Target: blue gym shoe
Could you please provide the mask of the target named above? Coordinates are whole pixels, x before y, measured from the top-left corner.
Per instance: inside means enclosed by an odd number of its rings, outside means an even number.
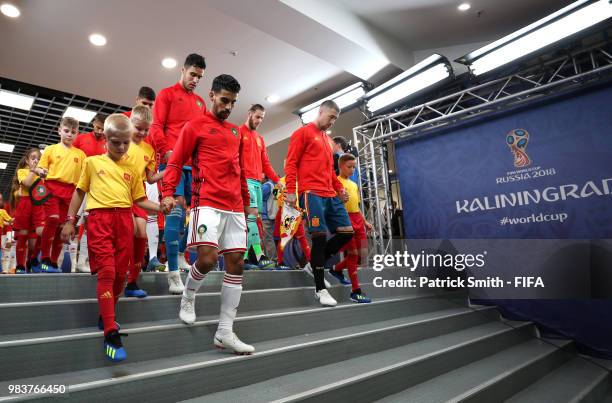
[[[257,266],[260,270],[269,270],[274,269],[276,265],[275,262],[265,257],[262,257],[259,262]]]
[[[352,283],[351,282],[347,280],[341,272],[337,271],[332,268],[330,268],[329,271],[330,274],[338,280],[341,284],[345,285],[349,285]]]
[[[127,336],[127,334],[122,334],[117,331],[112,331],[107,335],[105,336],[104,343],[104,351],[107,358],[114,362],[119,362],[124,360],[127,358],[127,354],[125,350],[121,341],[121,336]]]
[[[356,303],[370,303],[372,302],[371,299],[360,293],[358,293],[352,292],[350,295],[351,302],[352,301]]]
[[[148,296],[147,295],[146,291],[145,291],[141,289],[134,283],[132,284],[134,285],[128,284],[124,291],[125,298],[126,297],[144,298]]]
[[[104,328],[103,321],[101,316],[99,316],[98,327],[99,330],[104,330]],[[121,325],[116,321],[115,320],[115,324],[117,328],[117,331],[121,329]]]
[[[160,262],[157,257],[152,258],[154,259],[149,260],[148,265],[147,263],[146,271],[154,272],[157,271],[165,271],[165,265]]]
[[[254,265],[250,263],[245,262],[243,266],[243,270],[259,270],[259,266],[255,265]]]
[[[40,272],[43,273],[61,273],[61,270],[48,261],[43,261],[41,265]]]

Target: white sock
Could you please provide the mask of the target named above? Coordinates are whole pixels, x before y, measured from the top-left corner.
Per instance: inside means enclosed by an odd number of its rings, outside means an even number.
[[[156,216],[154,221],[148,221],[153,218],[149,216],[146,226],[146,232],[148,241],[149,259],[150,260],[157,256],[157,253],[159,241],[159,229]]]
[[[219,322],[217,333],[226,334],[233,332],[233,323],[235,319],[242,292],[242,276],[225,273],[221,291],[221,304]]]
[[[16,268],[16,243],[14,240],[10,249],[10,263],[9,265],[11,269],[14,268]]]
[[[79,242],[79,248],[77,266],[82,267],[86,266],[87,261],[88,257],[87,234],[87,232],[84,232]]]
[[[77,252],[78,244],[76,240],[71,240],[68,247],[70,257],[71,265],[71,272],[76,272],[77,258]]]
[[[197,292],[201,286],[204,279],[206,275],[199,272],[195,266],[195,262],[191,267],[185,283],[185,287],[183,292],[183,296],[190,299],[194,299]]]

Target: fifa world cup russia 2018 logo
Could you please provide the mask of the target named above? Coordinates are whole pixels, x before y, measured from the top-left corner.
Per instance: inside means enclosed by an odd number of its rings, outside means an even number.
[[[506,142],[513,154],[514,158],[514,166],[518,168],[526,167],[530,165],[531,161],[525,150],[529,141],[529,134],[526,130],[522,129],[512,129],[506,136]]]

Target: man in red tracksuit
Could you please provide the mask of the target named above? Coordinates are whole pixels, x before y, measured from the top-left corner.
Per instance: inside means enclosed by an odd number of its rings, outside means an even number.
[[[327,259],[338,252],[353,236],[353,229],[348,215],[343,203],[348,200],[347,193],[335,174],[333,161],[332,140],[325,132],[335,123],[341,110],[335,102],[329,100],[322,103],[316,120],[295,131],[291,137],[285,166],[287,195],[284,201],[291,206],[297,203],[296,189],[296,180],[300,206],[306,210],[308,229],[312,237],[311,264],[306,269],[312,269],[316,288],[315,296],[323,306],[335,306],[337,302],[326,289],[324,278],[324,265]],[[330,239],[326,240],[326,232],[334,234]]]
[[[189,54],[181,71],[181,80],[173,86],[161,90],[156,99],[153,111],[154,118],[150,130],[150,135],[156,148],[156,153],[161,155],[159,170],[163,171],[173,151],[178,138],[184,126],[190,121],[203,116],[206,112],[206,107],[203,99],[194,92],[203,75],[206,64],[203,56],[196,54]],[[185,160],[180,180],[176,185],[173,193],[178,202],[173,211],[166,216],[165,231],[164,235],[169,269],[168,277],[169,291],[173,294],[181,294],[184,288],[179,271],[179,254],[180,234],[183,230],[185,225],[185,207],[190,204],[192,174],[189,160]]]
[[[179,315],[180,319],[187,324],[195,323],[195,295],[206,275],[216,265],[219,253],[224,254],[225,272],[221,293],[221,305],[218,329],[214,337],[214,344],[220,348],[228,348],[239,354],[251,354],[255,347],[241,342],[233,331],[233,325],[242,292],[243,255],[246,250],[246,231],[245,212],[251,215],[253,209],[249,207],[249,195],[243,170],[240,164],[241,140],[238,127],[227,121],[236,100],[241,85],[230,75],[220,75],[213,80],[210,94],[211,110],[206,115],[187,124],[176,143],[165,173],[162,205],[167,209],[175,207],[174,189],[179,182],[183,165],[192,158],[193,166],[194,196],[189,225],[187,247],[197,250],[197,259],[190,269],[183,293]]]
[[[265,108],[259,104],[253,104],[249,110],[246,122],[240,128],[240,132],[242,144],[241,164],[245,172],[250,198],[250,207],[256,209],[253,215],[247,216],[247,227],[248,231],[247,240],[247,251],[244,257],[245,261],[248,261],[249,251],[252,250],[255,256],[257,267],[253,268],[268,269],[274,267],[274,263],[264,255],[261,244],[261,240],[257,221],[258,219],[257,215],[264,210],[261,179],[263,173],[276,184],[280,180],[270,163],[263,137],[255,131],[263,121],[265,114]]]

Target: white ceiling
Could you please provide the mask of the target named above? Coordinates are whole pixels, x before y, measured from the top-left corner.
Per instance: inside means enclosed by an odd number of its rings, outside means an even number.
[[[155,0],[23,0],[14,2],[22,11],[21,17],[13,20],[0,15],[0,76],[12,79],[123,105],[131,105],[140,86],[147,85],[158,90],[176,83],[180,69],[166,70],[159,64],[162,58],[170,56],[181,62],[188,53],[197,52],[206,56],[208,67],[197,92],[205,96],[213,77],[222,73],[233,74],[241,83],[243,88],[231,120],[241,123],[250,104],[262,103],[269,108],[262,132],[287,131],[298,122],[292,111],[358,80],[370,78],[377,68],[389,61],[384,74],[373,77],[375,82],[410,66],[414,61],[415,51],[492,40],[560,8],[570,2],[558,0],[472,0],[473,8],[467,13],[457,12],[455,0],[185,0],[171,1]],[[109,41],[105,47],[97,48],[89,44],[87,37],[94,32],[104,34]],[[280,95],[281,101],[275,105],[267,105],[264,98],[272,93]],[[284,134],[275,133],[273,141],[281,140]]]

